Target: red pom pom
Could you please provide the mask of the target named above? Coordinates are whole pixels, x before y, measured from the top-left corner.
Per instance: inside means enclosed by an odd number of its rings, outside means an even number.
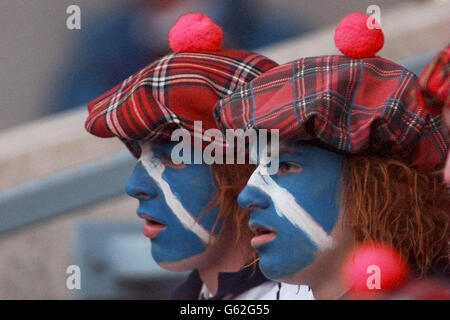
[[[341,276],[344,286],[350,290],[350,292],[357,296],[365,296],[371,294],[378,293],[395,288],[402,284],[406,278],[408,269],[407,264],[396,250],[387,245],[378,243],[367,243],[358,246],[349,254],[343,265]]]
[[[207,16],[201,13],[186,13],[179,17],[176,23],[170,28],[168,38],[170,47],[174,52],[191,51],[217,51],[221,49],[223,34],[222,29]]]
[[[373,23],[370,19],[374,19],[368,15],[360,12],[354,12],[343,18],[335,29],[334,40],[337,48],[345,55],[352,58],[366,58],[371,57],[377,53],[384,45],[384,36],[382,31],[377,22]],[[371,25],[372,22],[373,24],[372,29],[369,28],[367,24]]]

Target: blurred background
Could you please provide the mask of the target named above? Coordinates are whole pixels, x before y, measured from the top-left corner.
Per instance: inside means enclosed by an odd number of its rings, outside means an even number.
[[[151,259],[148,241],[140,235],[141,225],[135,214],[137,203],[124,195],[124,185],[134,163],[118,141],[103,141],[89,136],[83,129],[87,103],[155,59],[168,53],[167,32],[180,14],[189,11],[206,13],[222,27],[225,33],[225,46],[258,51],[280,63],[311,55],[337,54],[333,41],[333,29],[343,16],[354,11],[366,12],[368,5],[378,5],[381,10],[381,23],[386,36],[385,46],[380,55],[406,65],[416,72],[441,48],[450,41],[450,2],[445,0],[387,0],[383,1],[349,0],[164,0],[1,0],[0,6],[0,299],[139,298],[164,298],[186,275],[172,274],[159,269]],[[69,290],[66,285],[68,265],[79,265],[82,271],[82,290]],[[66,11],[70,5],[77,5],[81,11],[81,30],[69,30],[65,24],[70,15]]]

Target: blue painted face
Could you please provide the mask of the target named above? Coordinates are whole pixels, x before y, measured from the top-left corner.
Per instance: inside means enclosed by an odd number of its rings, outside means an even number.
[[[259,236],[252,239],[252,245],[257,249],[260,259],[260,268],[267,277],[273,279],[281,279],[294,274],[302,269],[313,261],[317,250],[329,248],[332,244],[331,232],[337,220],[339,212],[339,185],[343,156],[312,145],[298,143],[289,145],[287,153],[280,152],[278,173],[273,175],[263,175],[261,171],[263,164],[260,164],[249,180],[246,186],[239,195],[238,201],[241,206],[249,210],[251,215],[249,223]]]
[[[214,226],[219,211],[217,207],[207,210],[207,206],[213,198],[215,186],[210,167],[205,164],[186,164],[176,165],[171,160],[171,152],[176,143],[166,143],[157,145],[142,144],[142,155],[127,184],[126,190],[129,195],[139,200],[138,214],[144,218],[161,223],[165,226],[151,239],[152,256],[157,263],[165,263],[176,262],[199,254],[205,251],[207,245],[210,240],[210,233]],[[213,233],[217,234],[220,228],[218,223]]]

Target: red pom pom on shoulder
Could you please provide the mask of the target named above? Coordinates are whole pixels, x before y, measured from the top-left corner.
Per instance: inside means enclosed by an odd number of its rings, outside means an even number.
[[[408,274],[408,265],[399,252],[387,244],[379,243],[372,243],[368,242],[359,245],[354,248],[345,259],[341,272],[341,279],[343,284],[353,295],[361,297],[394,289],[402,285],[406,279]]]
[[[335,30],[334,39],[337,48],[345,55],[352,58],[366,58],[374,56],[384,45],[384,36],[380,26],[375,20],[371,22],[372,17],[366,14],[359,12],[355,12],[348,15],[341,20]],[[369,23],[372,28],[367,27]]]
[[[170,48],[175,52],[192,51],[217,51],[221,49],[221,47],[223,36],[223,31],[218,25],[214,23],[212,19],[201,13],[186,13],[179,17],[179,18],[169,31],[168,39]]]

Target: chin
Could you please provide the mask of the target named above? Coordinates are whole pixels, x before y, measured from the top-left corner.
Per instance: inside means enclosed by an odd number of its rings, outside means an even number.
[[[276,261],[272,259],[264,259],[264,257],[260,256],[259,265],[261,272],[268,278],[272,280],[279,281],[281,281],[285,275],[285,273],[284,272],[280,272],[280,265],[276,263]]]

